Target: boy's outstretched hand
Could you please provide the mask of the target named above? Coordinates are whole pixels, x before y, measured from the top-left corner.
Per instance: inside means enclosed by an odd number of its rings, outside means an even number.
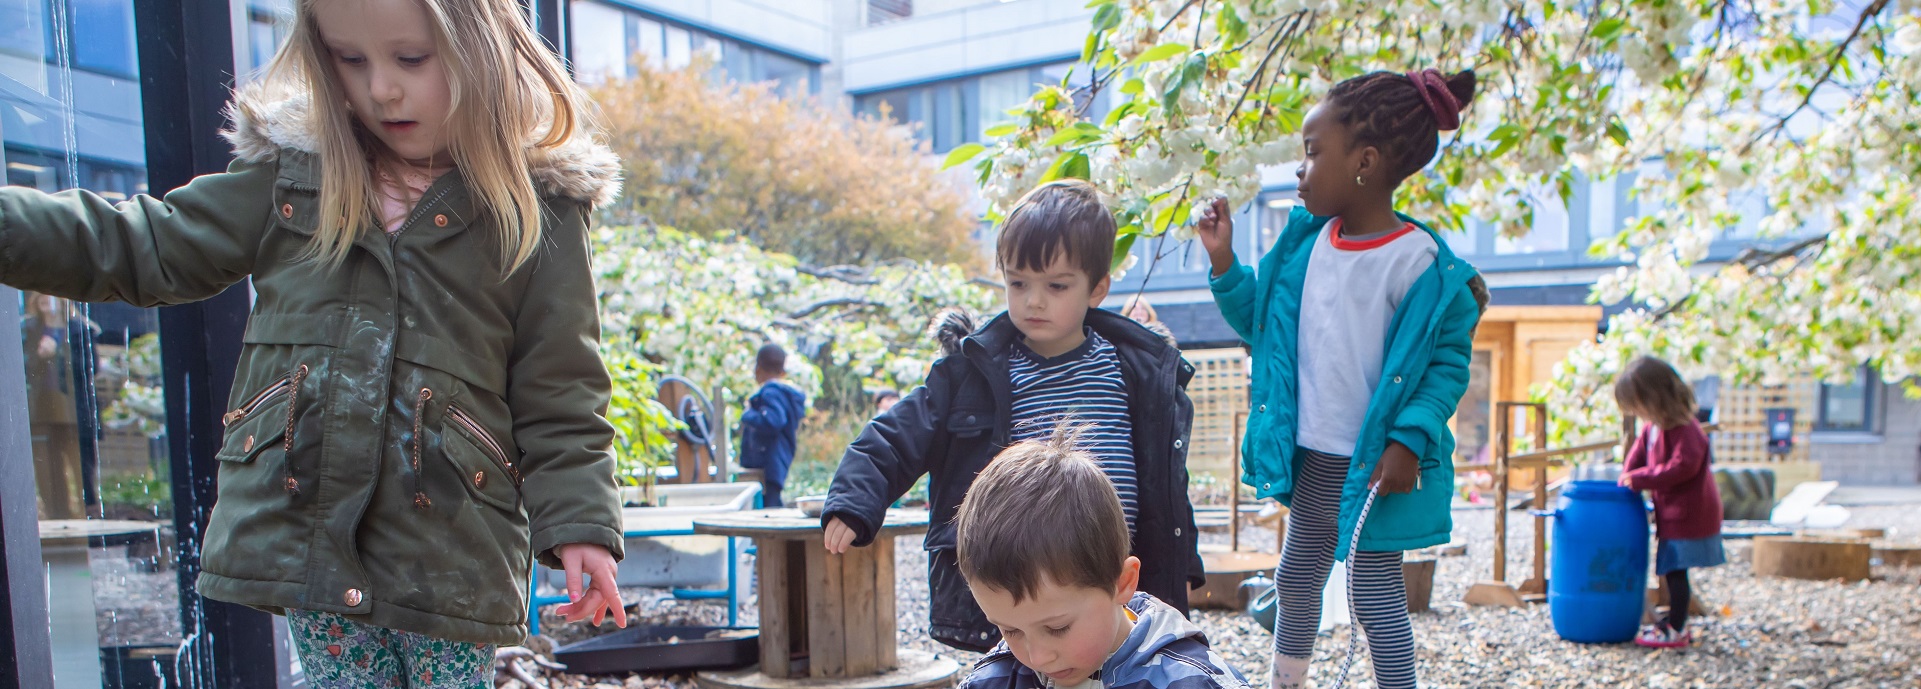
[[[1215,198],[1197,222],[1196,227],[1196,234],[1208,254],[1212,267],[1211,275],[1217,277],[1226,273],[1235,263],[1233,248],[1233,231],[1231,211],[1225,198]]]
[[[1381,495],[1390,495],[1410,492],[1417,486],[1419,475],[1419,460],[1411,450],[1402,444],[1390,441],[1379,462],[1371,479],[1371,483],[1377,487]]]
[[[597,544],[575,543],[560,546],[554,550],[565,568],[567,593],[571,602],[556,608],[556,612],[571,622],[585,621],[591,617],[593,624],[599,625],[610,611],[617,626],[625,629],[627,617],[617,586],[617,562],[605,547]],[[582,573],[591,578],[590,587],[583,591]]]
[[[824,530],[824,544],[827,551],[834,554],[844,554],[856,538],[855,532],[838,518],[836,517],[830,519]]]

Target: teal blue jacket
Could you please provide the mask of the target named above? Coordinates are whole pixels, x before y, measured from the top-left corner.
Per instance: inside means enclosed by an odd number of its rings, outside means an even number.
[[[1379,388],[1373,394],[1342,495],[1336,559],[1346,560],[1352,532],[1369,489],[1369,480],[1389,440],[1403,444],[1420,458],[1420,485],[1411,493],[1379,496],[1370,511],[1359,542],[1360,550],[1401,551],[1445,543],[1450,537],[1454,438],[1447,425],[1468,384],[1473,335],[1486,300],[1475,268],[1452,253],[1443,239],[1426,225],[1402,216],[1433,236],[1438,252],[1434,265],[1412,284],[1391,321]],[[1277,244],[1261,259],[1259,276],[1244,263],[1209,281],[1215,300],[1227,323],[1251,346],[1253,354],[1251,408],[1243,444],[1243,482],[1256,488],[1259,495],[1291,505],[1300,448],[1296,444],[1298,415],[1297,350],[1302,288],[1315,240],[1331,218],[1313,216],[1297,206]]]

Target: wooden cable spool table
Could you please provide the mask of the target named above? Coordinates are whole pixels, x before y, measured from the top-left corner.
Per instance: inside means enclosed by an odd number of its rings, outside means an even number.
[[[693,523],[694,533],[752,538],[757,546],[756,568],[760,619],[760,665],[743,671],[699,673],[696,681],[710,689],[770,689],[796,687],[858,687],[862,689],[918,689],[950,686],[960,667],[943,656],[897,647],[894,537],[925,532],[930,524],[926,510],[889,510],[875,542],[840,555],[828,553],[823,544],[824,532],[819,518],[807,516],[797,509],[770,509],[697,518]]]

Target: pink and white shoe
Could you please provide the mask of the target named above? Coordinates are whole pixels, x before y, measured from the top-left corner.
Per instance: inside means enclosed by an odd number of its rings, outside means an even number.
[[[1665,623],[1645,627],[1634,642],[1640,646],[1659,649],[1684,648],[1689,646],[1692,640],[1691,633],[1686,630],[1674,630]]]

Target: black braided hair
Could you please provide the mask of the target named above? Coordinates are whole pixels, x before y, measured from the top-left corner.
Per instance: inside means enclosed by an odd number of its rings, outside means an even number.
[[[1348,79],[1337,84],[1329,93],[1327,101],[1338,121],[1352,133],[1352,147],[1373,146],[1380,151],[1396,185],[1416,173],[1431,161],[1438,151],[1440,124],[1424,100],[1415,83],[1406,74],[1380,71]],[[1464,70],[1446,77],[1447,88],[1464,108],[1472,101],[1476,88],[1476,77],[1472,70]]]

